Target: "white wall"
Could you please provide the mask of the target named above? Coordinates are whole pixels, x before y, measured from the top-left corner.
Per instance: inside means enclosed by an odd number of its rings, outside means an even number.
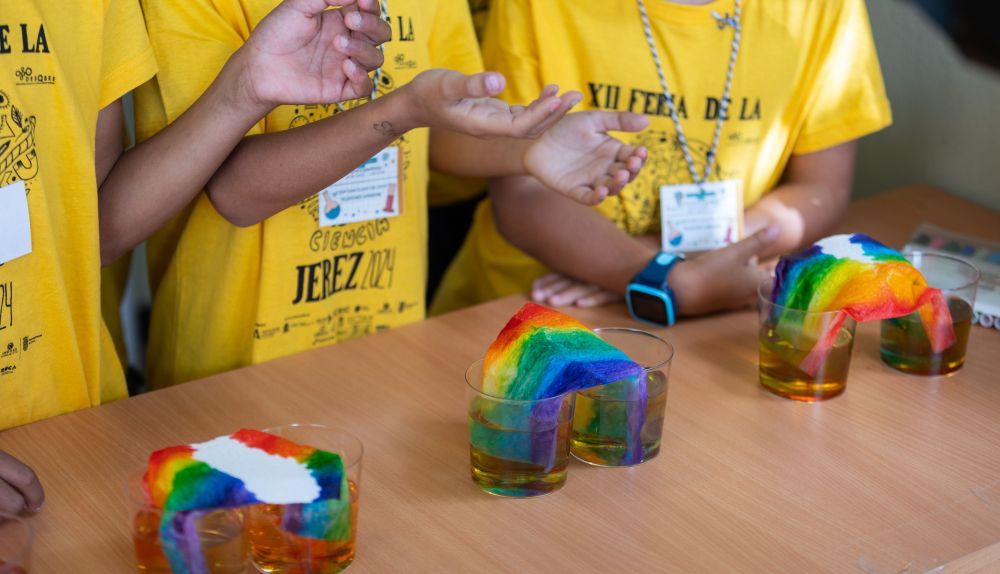
[[[856,195],[866,195],[913,183],[928,183],[1000,211],[1000,71],[971,62],[960,53],[948,37],[919,8],[903,0],[867,0],[873,31],[894,116],[894,126],[863,139],[860,146],[856,186]]]

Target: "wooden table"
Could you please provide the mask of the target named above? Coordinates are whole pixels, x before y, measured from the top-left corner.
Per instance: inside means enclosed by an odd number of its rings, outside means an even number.
[[[948,380],[912,378],[886,369],[877,358],[877,325],[860,327],[847,393],[827,403],[808,405],[775,398],[757,386],[756,317],[749,311],[688,321],[662,333],[676,346],[662,450],[658,458],[632,469],[600,469],[573,462],[566,487],[550,496],[525,501],[484,495],[470,482],[463,374],[522,301],[508,298],[418,324],[0,433],[0,446],[37,468],[49,495],[45,510],[30,520],[37,530],[33,572],[41,574],[114,574],[134,571],[124,479],[155,448],[210,438],[240,428],[309,421],[351,428],[366,446],[357,557],[351,572],[862,572],[858,562],[883,567],[876,550],[904,549],[896,568],[954,560],[949,571],[1000,571],[1000,378],[1000,332],[976,328],[970,342],[969,365]],[[1000,215],[929,188],[909,188],[856,202],[843,229],[867,232],[901,246],[915,225],[925,220],[972,234],[1000,239]],[[621,306],[573,313],[593,325],[631,325]]]

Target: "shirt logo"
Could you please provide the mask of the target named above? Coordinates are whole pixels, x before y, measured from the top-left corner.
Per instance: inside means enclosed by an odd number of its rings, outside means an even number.
[[[37,73],[30,67],[25,67],[21,66],[14,73],[16,81],[16,85],[20,86],[37,85],[55,85],[55,76],[46,74]]]
[[[0,91],[0,187],[20,181],[27,182],[35,177],[38,171],[38,164],[35,149],[35,126],[36,120],[34,116],[25,116],[18,108],[14,106],[5,92]]]

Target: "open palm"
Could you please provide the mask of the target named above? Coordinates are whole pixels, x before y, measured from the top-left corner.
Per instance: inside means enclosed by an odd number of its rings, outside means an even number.
[[[370,95],[371,85],[367,72],[382,65],[382,56],[377,46],[390,38],[389,26],[380,19],[377,0],[286,0],[260,22],[246,43],[249,60],[249,81],[253,96],[259,101],[273,104],[286,103],[333,103]],[[346,5],[340,9],[328,10],[328,5]]]
[[[577,91],[558,95],[558,86],[552,85],[545,87],[537,99],[527,106],[512,106],[494,97],[502,92],[505,86],[505,78],[500,74],[491,72],[469,75],[446,69],[433,69],[422,72],[407,86],[416,96],[416,108],[421,124],[483,138],[498,137],[533,138],[553,125],[569,111],[582,97]]]
[[[615,194],[637,175],[646,157],[646,149],[630,146],[607,134],[608,131],[638,132],[648,126],[648,118],[637,114],[621,112],[585,111],[569,114],[539,137],[526,153],[525,164],[528,172],[553,190],[588,204],[597,204],[609,194]]]

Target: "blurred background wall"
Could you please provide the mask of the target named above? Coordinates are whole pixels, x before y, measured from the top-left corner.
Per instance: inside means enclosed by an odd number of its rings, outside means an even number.
[[[976,60],[964,54],[945,28],[951,29],[961,41],[969,32],[968,19],[988,24],[993,36],[982,38],[980,42],[996,41],[1000,36],[1000,21],[996,20],[997,3],[984,0],[972,3],[952,2],[945,0],[867,0],[873,31],[894,116],[894,126],[861,140],[856,178],[856,195],[862,196],[913,183],[927,183],[994,209],[1000,209],[1000,68],[991,52],[974,54],[977,44],[965,45],[968,52],[981,57]],[[963,4],[976,4],[980,7],[968,8]],[[963,5],[962,12],[956,15],[958,5]]]

